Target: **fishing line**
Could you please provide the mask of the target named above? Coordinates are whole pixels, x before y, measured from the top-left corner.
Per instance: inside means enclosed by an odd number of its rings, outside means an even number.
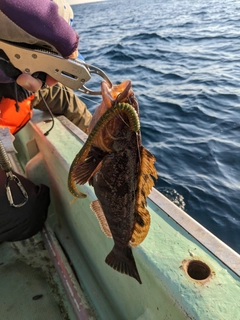
[[[130,125],[125,121],[121,115],[121,114],[116,115],[118,116],[127,127],[130,127]],[[115,100],[115,104],[113,105],[117,105],[117,104],[121,102],[119,101],[118,98],[121,94],[122,93],[119,93]]]
[[[141,166],[141,154],[139,146],[139,142],[138,144],[140,135],[141,134],[140,131],[135,133],[136,135],[136,139],[138,152],[139,162]],[[118,115],[123,122],[127,127],[131,127],[130,126],[123,118],[119,113]],[[116,105],[118,102],[118,98],[120,94],[119,94],[116,99],[115,102]],[[131,102],[128,96],[128,102],[131,106]]]
[[[18,101],[18,86],[16,82],[14,82],[14,91],[16,104],[15,102],[16,110],[16,112],[19,112],[20,108]]]
[[[54,116],[51,110],[42,94],[41,90],[39,90],[39,93],[43,101],[45,106],[50,114],[51,117],[52,125],[50,129],[43,134],[46,136],[47,136],[53,128],[55,123],[54,120]],[[57,84],[53,86],[56,87],[57,87],[66,92],[70,92],[68,90],[61,87]],[[97,104],[96,101],[90,99],[85,97],[82,98],[86,98],[84,99],[88,100],[95,103],[96,104]]]
[[[139,141],[138,137],[138,133],[136,131],[136,136],[137,146],[139,159],[139,163],[141,166],[141,162],[142,158],[141,160],[141,154],[138,141]]]
[[[84,99],[94,103],[94,104],[98,104],[100,102],[96,102],[96,101],[85,96],[81,96],[81,98],[80,98],[77,96],[79,99]],[[57,87],[61,89],[62,91],[69,92],[67,88],[66,89],[61,87],[57,84],[55,84],[54,87]],[[76,94],[75,91],[74,93]]]
[[[81,96],[81,100],[83,98],[84,99],[94,103],[95,104],[99,104],[99,102],[96,102],[96,101],[85,96]]]
[[[52,125],[49,130],[44,133],[45,136],[47,136],[53,128],[54,126],[54,116],[46,101],[41,92],[41,91],[40,89],[39,93],[44,103],[44,104],[49,112],[51,117]]]

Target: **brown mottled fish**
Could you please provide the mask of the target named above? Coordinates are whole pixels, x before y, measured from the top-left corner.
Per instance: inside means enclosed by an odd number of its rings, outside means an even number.
[[[84,146],[76,156],[70,169],[69,176],[69,190],[77,197],[84,197],[76,187],[75,183],[84,184],[88,181],[93,186],[98,200],[91,203],[91,208],[95,213],[105,234],[114,239],[114,247],[104,261],[115,270],[133,277],[141,284],[141,281],[132,252],[131,248],[141,243],[147,235],[150,224],[150,216],[146,206],[146,200],[154,183],[152,176],[157,179],[157,173],[154,165],[155,159],[153,155],[141,145],[141,141],[138,104],[133,92],[130,80],[122,83],[111,87],[106,82],[102,82],[102,101],[94,113],[89,129],[89,136]]]

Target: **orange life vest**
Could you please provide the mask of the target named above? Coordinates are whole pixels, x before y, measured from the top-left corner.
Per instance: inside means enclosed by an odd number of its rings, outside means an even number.
[[[26,99],[21,102],[18,102],[19,108],[18,112],[16,109],[16,101],[12,99],[8,98],[3,98],[0,102],[0,128],[7,127],[8,127],[11,133],[14,134],[18,131],[30,120],[32,116],[33,111],[32,113],[31,101],[33,100],[34,96],[33,94]]]

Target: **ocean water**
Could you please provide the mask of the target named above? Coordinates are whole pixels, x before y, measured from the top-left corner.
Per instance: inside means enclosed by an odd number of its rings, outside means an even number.
[[[106,1],[73,6],[75,17],[73,26],[80,35],[79,49],[86,61],[103,69],[115,84],[129,78],[139,102],[143,143],[157,158],[156,165],[159,177],[156,185],[157,189],[186,211],[191,216],[240,254],[240,72],[240,2],[236,0],[164,0],[111,0]],[[88,100],[86,96],[80,95],[93,113],[99,98]],[[91,83],[91,88],[99,88],[99,77]]]

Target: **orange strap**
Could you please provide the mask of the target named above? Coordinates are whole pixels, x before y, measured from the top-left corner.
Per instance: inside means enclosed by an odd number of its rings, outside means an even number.
[[[19,111],[16,111],[16,101],[12,99],[8,98],[3,98],[0,102],[0,128],[7,127],[9,127],[11,133],[14,134],[18,131],[30,120],[32,116],[33,111],[32,113],[31,101],[33,100],[34,96],[33,94],[26,99],[21,102],[18,102],[19,107]]]

